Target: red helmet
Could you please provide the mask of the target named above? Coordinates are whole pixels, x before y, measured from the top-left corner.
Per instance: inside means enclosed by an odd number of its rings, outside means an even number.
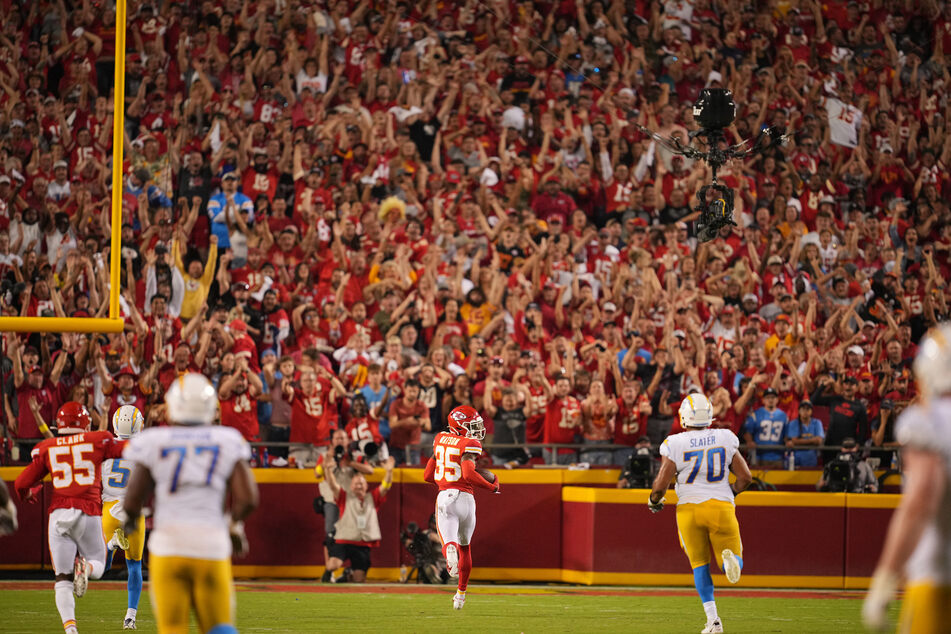
[[[448,417],[448,427],[452,433],[461,436],[482,440],[485,436],[485,429],[482,417],[475,408],[467,405],[463,405],[455,408],[451,411]]]
[[[59,434],[84,432],[91,430],[92,420],[90,414],[86,407],[80,403],[71,401],[64,404],[57,413],[56,418],[56,426]]]

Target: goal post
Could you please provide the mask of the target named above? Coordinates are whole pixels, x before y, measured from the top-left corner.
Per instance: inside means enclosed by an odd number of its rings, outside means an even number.
[[[111,212],[110,272],[109,307],[108,318],[0,316],[0,332],[74,332],[97,333],[122,332],[125,323],[119,314],[123,179],[124,115],[124,93],[127,13],[126,0],[116,0],[116,43],[113,120],[113,150]]]

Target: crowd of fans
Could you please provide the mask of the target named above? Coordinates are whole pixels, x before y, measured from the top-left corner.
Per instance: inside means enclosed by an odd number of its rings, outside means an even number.
[[[122,313],[128,326],[122,335],[32,334],[3,336],[6,460],[17,460],[65,400],[83,401],[104,425],[121,403],[139,405],[151,426],[164,423],[163,391],[184,370],[205,372],[220,390],[222,423],[274,444],[258,462],[313,464],[335,428],[414,464],[453,406],[472,403],[486,419],[496,463],[525,464],[539,443],[586,445],[546,451],[547,460],[624,464],[644,435],[656,446],[672,430],[680,401],[694,391],[709,395],[719,424],[733,428],[750,445],[794,446],[798,465],[816,465],[815,446],[855,439],[860,445],[891,446],[895,415],[916,396],[909,366],[922,332],[948,315],[951,235],[948,189],[951,4],[894,0],[745,2],[734,0],[497,1],[241,0],[171,3],[129,0],[123,139],[113,139],[115,14],[111,1],[6,3],[0,41],[0,295],[3,315],[104,316],[107,310],[112,146],[123,142]],[[685,141],[694,128],[691,103],[705,86],[730,88],[739,110],[727,137],[735,143],[775,124],[792,133],[781,149],[720,171],[721,181],[736,189],[736,226],[699,245],[694,234],[693,194],[711,175],[706,165],[674,156],[640,131],[639,125]],[[784,464],[784,450],[762,449],[762,465]]]

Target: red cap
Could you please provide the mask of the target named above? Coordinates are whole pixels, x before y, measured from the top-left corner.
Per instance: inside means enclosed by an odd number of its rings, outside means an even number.
[[[39,365],[34,365],[30,367],[29,366],[27,374],[30,374],[34,372],[38,372],[42,373],[43,371],[42,367]]]
[[[453,170],[449,170],[446,174],[446,178],[447,182],[454,183],[456,184],[461,182],[461,175],[457,171]]]
[[[122,376],[126,376],[137,377],[137,373],[133,369],[131,366],[125,365],[127,366],[123,366],[117,374],[117,377]]]
[[[775,321],[784,321],[788,323],[791,323],[791,319],[788,315],[784,314],[780,314],[775,317]]]
[[[633,224],[636,226],[641,226],[645,227],[648,226],[647,220],[641,217],[638,217],[633,220]]]
[[[243,321],[239,319],[234,319],[229,325],[230,330],[234,331],[238,331],[247,332],[247,325]]]
[[[861,380],[871,380],[873,379],[873,375],[869,372],[862,372],[859,376],[860,381]]]

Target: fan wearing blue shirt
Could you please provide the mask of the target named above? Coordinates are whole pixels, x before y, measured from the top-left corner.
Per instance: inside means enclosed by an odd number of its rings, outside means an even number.
[[[786,427],[785,442],[787,447],[796,448],[794,455],[794,463],[796,467],[816,467],[818,463],[818,451],[802,449],[800,448],[808,446],[818,447],[823,444],[825,434],[822,422],[818,419],[813,417],[813,405],[809,400],[804,400],[799,404],[798,417],[790,421]]]
[[[756,445],[779,445],[783,444],[784,433],[788,418],[784,412],[777,407],[778,399],[778,394],[774,388],[766,388],[762,398],[762,406],[750,414],[744,425],[744,439],[751,451],[756,449]],[[780,466],[782,462],[783,451],[774,449],[757,451],[758,466]]]
[[[221,192],[210,199],[207,206],[207,212],[210,220],[212,234],[218,236],[218,248],[220,252],[230,247],[229,224],[236,224],[238,214],[246,210],[248,215],[245,221],[249,226],[254,220],[254,204],[247,196],[237,191],[238,183],[238,175],[234,172],[229,172],[222,177]]]

